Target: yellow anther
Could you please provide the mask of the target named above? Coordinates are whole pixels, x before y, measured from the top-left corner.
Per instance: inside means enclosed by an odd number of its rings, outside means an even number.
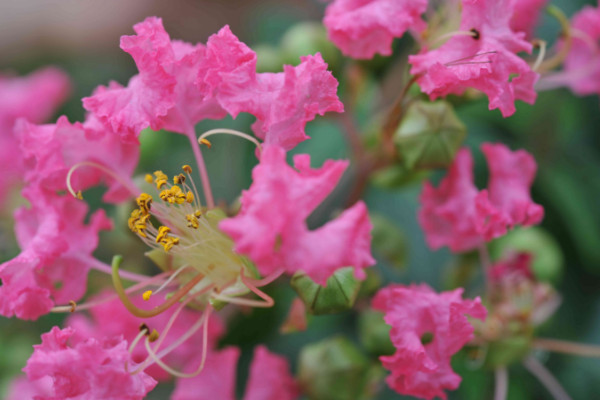
[[[163,173],[163,172],[159,170],[160,171],[155,171],[154,174],[156,177],[155,182],[158,190],[159,189],[161,188],[167,183],[168,179],[167,175]]]
[[[155,329],[154,328],[148,337],[149,342],[153,342],[159,339],[159,334],[157,330]]]
[[[146,174],[145,177],[145,181],[148,183],[153,183],[153,179],[152,175],[148,174]]]
[[[187,164],[182,166],[182,170],[187,173],[190,174],[192,173],[192,168],[188,165]]]
[[[167,238],[168,233],[172,232],[171,231],[169,227],[165,226],[160,226],[158,230],[158,233],[156,237],[156,243],[160,243]]]
[[[166,252],[167,252],[175,245],[179,244],[179,238],[175,237],[165,237],[160,243],[163,247],[165,251]]]
[[[148,301],[150,298],[153,292],[152,290],[146,290],[142,295],[142,297],[144,301]]]
[[[150,218],[150,214],[145,213],[140,209],[136,209],[131,212],[130,218],[128,220],[128,225],[131,231],[138,234],[143,237],[147,237],[144,231],[147,227],[147,223],[149,218]]]
[[[210,149],[212,146],[211,142],[208,140],[204,138],[200,138],[202,139],[199,139],[199,144],[201,144],[205,145]]]
[[[174,184],[182,184],[184,183],[186,178],[185,175],[181,174],[174,176],[173,179]]]
[[[189,203],[193,203],[194,201],[194,196],[192,192],[187,192],[186,195],[186,201]]]
[[[199,222],[197,217],[193,214],[188,214],[187,216],[186,214],[186,219],[188,222],[187,226],[191,228],[196,229],[199,227]]]
[[[164,201],[166,201],[172,204],[183,204],[186,200],[186,195],[184,194],[179,186],[174,186],[169,189],[166,189],[160,192],[159,197]]]
[[[77,191],[76,194],[76,198],[80,200],[83,200],[82,192],[81,191]]]
[[[148,214],[150,210],[152,201],[152,196],[146,193],[142,193],[137,197],[136,202],[140,208],[140,209],[144,214]]]
[[[71,307],[69,311],[72,313],[75,312],[77,305],[75,301],[70,299],[69,304]]]
[[[200,218],[202,214],[202,213],[200,210],[196,210],[194,213],[194,215],[196,218]]]

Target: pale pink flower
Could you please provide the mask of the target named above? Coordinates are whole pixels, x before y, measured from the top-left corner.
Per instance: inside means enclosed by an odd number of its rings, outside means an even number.
[[[0,75],[0,171],[0,209],[11,187],[21,181],[24,170],[20,152],[15,150],[18,146],[13,133],[13,129],[16,119],[23,118],[33,123],[41,123],[50,118],[57,108],[66,98],[70,90],[69,80],[63,72],[54,68],[44,68],[23,77],[16,77],[8,75]]]
[[[87,205],[70,196],[59,196],[30,188],[25,191],[25,195],[32,204],[31,208],[21,208],[15,213],[17,239],[22,251],[17,257],[0,265],[0,278],[3,284],[0,288],[0,314],[6,316],[16,316],[22,319],[36,319],[40,316],[49,312],[54,303],[64,304],[82,297],[86,289],[87,274],[93,262],[92,253],[98,244],[98,232],[113,227],[103,210],[96,211],[90,218],[88,224],[83,223],[89,211]]]
[[[416,286],[391,285],[380,290],[373,300],[372,307],[385,313],[384,320],[391,327],[390,338],[397,351],[394,355],[380,357],[383,366],[392,373],[386,380],[389,386],[400,394],[414,396],[426,399],[431,399],[437,396],[443,399],[447,398],[444,390],[454,390],[459,386],[461,379],[452,369],[450,363],[451,357],[473,338],[473,328],[466,316],[484,320],[487,314],[478,297],[474,300],[462,300],[463,289],[459,289],[438,294],[426,285]]]
[[[600,7],[595,7],[587,6],[573,16],[572,20],[571,27],[576,33],[572,39],[572,46],[564,63],[564,72],[557,76],[564,85],[569,87],[575,94],[580,95],[600,94],[600,48],[598,41],[600,38]]]
[[[329,39],[340,48],[345,55],[355,58],[364,59],[370,59],[377,53],[387,56],[392,52],[391,45],[394,38],[400,37],[409,29],[420,31],[425,28],[425,24],[420,17],[427,10],[427,0],[335,0],[327,8],[325,13],[324,24],[328,32]]]
[[[125,362],[129,360],[129,354],[127,350],[127,342],[119,338],[100,340],[92,338],[82,342],[72,343],[69,347],[68,342],[74,332],[71,328],[61,329],[54,327],[50,332],[42,335],[42,344],[34,346],[34,351],[23,370],[31,381],[50,376],[53,381],[54,396],[41,396],[40,400],[65,399],[112,399],[129,400],[142,399],[156,385],[156,381],[143,372],[133,376],[125,370]]]
[[[370,252],[371,226],[365,204],[361,201],[345,211],[334,220],[313,231],[307,229],[306,219],[334,188],[348,165],[346,161],[327,161],[320,169],[311,169],[310,156],[305,154],[294,156],[294,169],[287,165],[285,150],[273,145],[264,147],[259,164],[253,169],[253,184],[241,197],[242,208],[237,216],[222,221],[218,226],[235,240],[235,252],[248,255],[256,264],[261,274],[267,275],[283,268],[291,274],[301,270],[322,286],[339,267],[354,266],[357,278],[365,278],[364,268],[375,264]]]
[[[161,19],[152,17],[134,26],[137,35],[121,37],[121,48],[132,55],[140,72],[132,78],[126,88],[112,81],[108,88],[100,86],[91,97],[83,99],[84,107],[93,113],[116,132],[123,132],[125,139],[135,141],[141,130],[149,126],[154,130],[165,129],[184,134],[192,134],[195,124],[206,118],[217,119],[225,117],[228,113],[235,117],[239,112],[248,112],[256,116],[257,121],[253,126],[254,132],[268,143],[278,143],[288,148],[307,138],[304,132],[305,123],[328,111],[342,112],[343,107],[336,94],[337,81],[327,69],[327,65],[319,55],[302,58],[301,64],[296,67],[286,66],[284,73],[272,74],[256,74],[256,54],[233,35],[227,25],[208,39],[206,46],[200,44],[194,45],[171,40],[162,25]]]
[[[460,30],[473,32],[474,36],[457,35],[453,37],[440,47],[429,51],[425,49],[419,54],[408,57],[412,67],[410,73],[417,76],[417,82],[423,91],[433,99],[451,94],[462,95],[467,88],[479,89],[489,97],[489,110],[499,108],[505,118],[515,113],[515,100],[521,100],[531,104],[535,101],[537,95],[533,87],[539,77],[524,60],[516,54],[520,52],[531,53],[532,45],[524,39],[525,32],[514,32],[510,26],[516,0],[463,0]]]
[[[238,348],[227,348],[220,351],[210,353],[206,363],[205,370],[197,377],[177,380],[176,388],[170,400],[235,400],[236,364],[240,354]],[[255,350],[245,393],[244,400],[293,400],[299,397],[298,386],[291,375],[288,361],[283,357],[270,352],[263,346],[258,346]]]
[[[426,235],[427,243],[435,249],[445,246],[456,252],[472,250],[482,243],[503,235],[511,228],[517,225],[529,226],[539,223],[543,217],[544,212],[542,207],[532,201],[529,191],[534,179],[536,168],[535,161],[531,155],[523,150],[513,152],[501,144],[483,144],[482,150],[486,156],[490,170],[490,178],[487,190],[478,191],[473,182],[473,161],[469,149],[460,149],[447,175],[436,189],[429,182],[425,182],[420,198],[421,208],[418,214],[419,221]]]
[[[549,0],[519,0],[514,2],[514,12],[511,19],[510,24],[511,29],[515,32],[525,32],[527,39],[532,39],[534,34],[535,29],[541,13]]]

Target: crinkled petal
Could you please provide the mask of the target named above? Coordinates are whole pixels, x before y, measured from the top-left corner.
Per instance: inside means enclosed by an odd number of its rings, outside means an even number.
[[[309,231],[306,225],[306,219],[317,206],[334,188],[348,163],[340,161],[328,161],[319,169],[309,169],[310,158],[306,155],[295,156],[296,171],[285,163],[285,150],[276,146],[266,146],[261,155],[261,163],[253,170],[253,185],[242,195],[242,208],[238,216],[221,221],[220,228],[235,240],[235,251],[249,256],[257,265],[262,274],[269,274],[282,267],[289,272],[303,271],[323,286],[328,277],[339,268],[353,265],[357,276],[363,276],[359,270],[375,263],[370,254],[370,233],[371,227],[364,204],[358,203],[335,220],[314,231]]]
[[[62,330],[55,326],[50,332],[42,335],[42,344],[34,346],[34,352],[28,361],[24,370],[30,380],[35,380],[50,376],[53,380],[53,389],[56,397],[39,397],[43,400],[55,398],[70,399],[126,399],[130,400],[141,399],[156,385],[156,381],[143,372],[133,375],[125,370],[125,363],[129,358],[127,343],[123,340],[109,339],[101,340],[91,339],[73,346],[66,344],[75,331],[69,328]]]
[[[427,10],[427,0],[336,0],[328,6],[325,13],[324,24],[328,32],[329,39],[339,47],[345,55],[355,58],[364,59],[370,59],[377,53],[390,56],[392,40],[402,36],[407,30],[411,29],[420,31],[426,27],[420,16]]]
[[[461,377],[454,373],[450,365],[450,358],[473,338],[473,328],[466,316],[484,320],[487,312],[479,300],[462,300],[462,289],[437,294],[425,284],[416,286],[391,285],[380,290],[373,299],[372,307],[385,313],[384,320],[391,326],[390,337],[396,349],[396,353],[390,356],[380,356],[383,366],[391,372],[386,380],[389,386],[400,394],[416,396],[421,398],[430,399],[435,397],[446,398],[445,390],[455,390],[461,382]],[[428,336],[428,342],[423,341]]]

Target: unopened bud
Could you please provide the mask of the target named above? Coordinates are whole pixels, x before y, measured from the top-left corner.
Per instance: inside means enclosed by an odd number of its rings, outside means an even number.
[[[327,285],[323,287],[319,285],[309,278],[306,274],[299,272],[292,276],[291,285],[297,293],[306,306],[308,312],[315,315],[338,313],[350,309],[354,304],[360,288],[360,281],[354,278],[353,269],[351,266],[337,270],[327,281]]]

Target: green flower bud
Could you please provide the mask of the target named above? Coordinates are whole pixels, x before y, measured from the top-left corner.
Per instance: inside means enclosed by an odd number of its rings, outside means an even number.
[[[325,287],[319,285],[309,278],[306,274],[299,272],[292,276],[291,285],[297,293],[306,306],[308,312],[315,315],[329,314],[341,312],[350,309],[354,304],[360,288],[360,281],[354,278],[352,267],[347,267],[338,270],[328,279]]]
[[[490,248],[490,252],[493,259],[498,260],[507,252],[514,251],[523,251],[532,253],[533,257],[532,269],[537,279],[546,282],[556,282],[561,276],[564,263],[564,258],[558,242],[542,228],[536,226],[534,227],[514,229],[504,236],[492,242]]]
[[[450,104],[444,101],[428,102],[420,101],[412,104],[408,109],[399,127],[394,135],[394,141],[405,166],[410,169],[420,169],[441,168],[449,166],[452,162],[466,135],[466,127],[457,117]]]
[[[358,325],[359,337],[362,345],[372,354],[376,356],[387,355],[393,354],[396,350],[390,339],[390,326],[386,324],[383,318],[383,313],[373,310],[369,310],[361,313],[358,320]]]
[[[299,357],[298,378],[301,386],[310,400],[364,400],[373,398],[375,388],[372,382],[380,380],[381,374],[380,370],[371,366],[369,361],[356,347],[352,342],[342,337],[336,337],[303,347]]]
[[[507,366],[522,360],[531,352],[531,338],[526,336],[515,336],[489,343],[485,360],[485,365],[490,368],[494,369],[498,367]]]

